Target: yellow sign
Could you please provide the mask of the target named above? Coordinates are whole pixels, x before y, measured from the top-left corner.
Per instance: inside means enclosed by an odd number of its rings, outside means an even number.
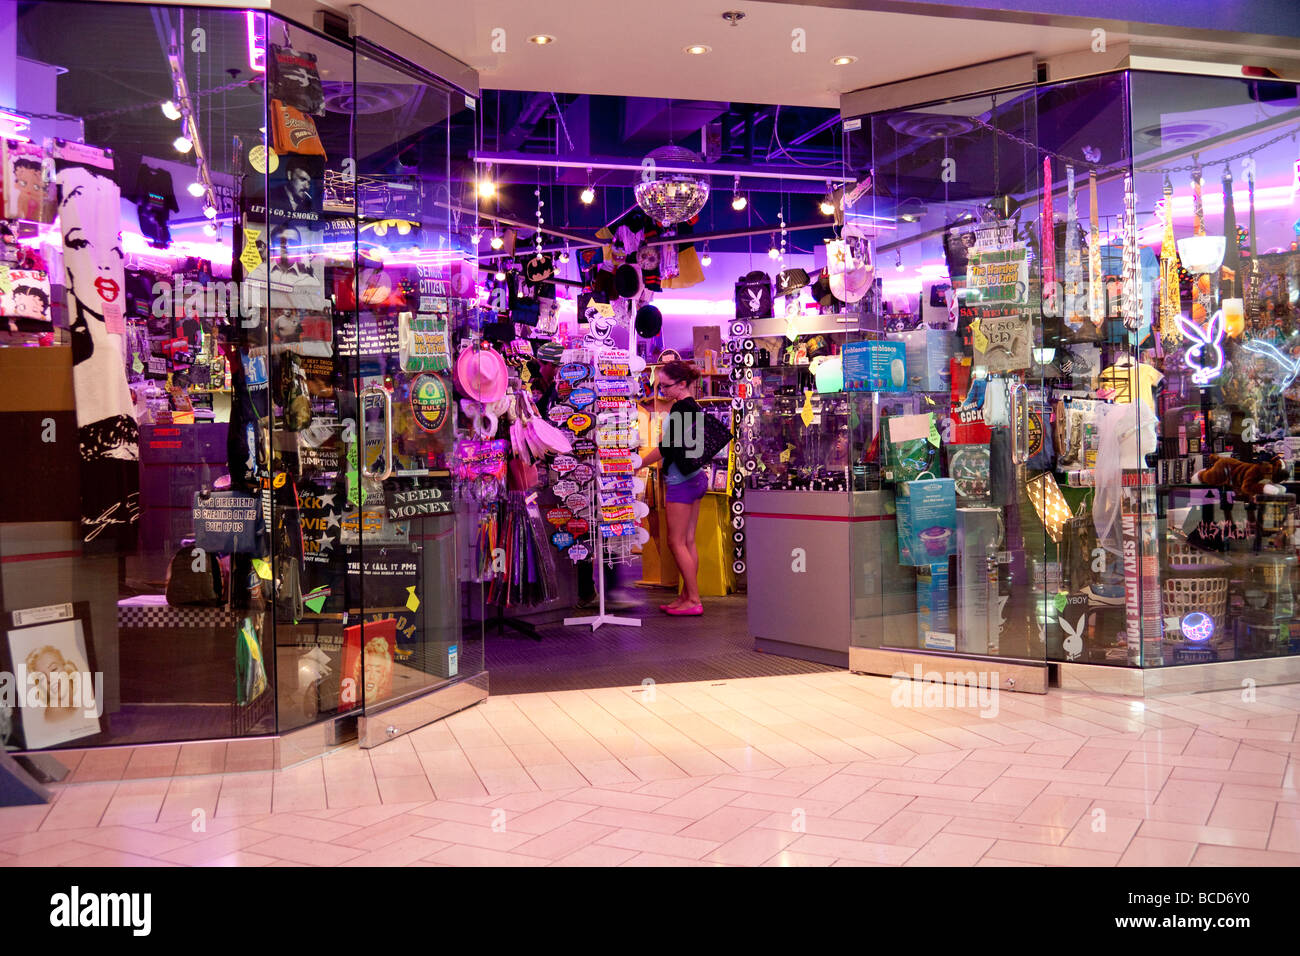
[[[977,319],[972,322],[970,326],[972,338],[972,342],[976,350],[980,352],[988,351],[989,341],[980,328],[980,320]]]
[[[272,581],[272,573],[270,565],[267,560],[260,558],[253,558],[252,564],[255,571],[260,579],[268,581]]]
[[[279,165],[279,160],[275,150],[259,144],[251,149],[249,153],[249,161],[256,172],[263,174],[270,172],[275,172]]]
[[[263,230],[246,227],[244,231],[245,241],[245,246],[240,255],[240,261],[247,271],[253,271],[261,265],[263,261],[257,247],[257,240],[262,234]]]
[[[413,612],[417,611],[420,605],[420,601],[415,593],[416,586],[408,586],[406,589],[408,593],[408,598],[406,604],[407,608]]]

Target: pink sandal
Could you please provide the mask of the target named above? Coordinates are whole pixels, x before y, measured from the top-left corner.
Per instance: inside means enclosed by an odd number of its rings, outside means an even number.
[[[667,607],[664,609],[667,614],[674,616],[701,616],[704,610],[702,604],[698,604],[693,606],[682,608],[671,608]]]

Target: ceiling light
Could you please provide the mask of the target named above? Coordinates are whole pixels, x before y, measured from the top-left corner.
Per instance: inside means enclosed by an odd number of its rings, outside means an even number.
[[[684,47],[684,52],[690,55],[703,55],[711,52],[712,47],[701,44],[696,44]]]
[[[587,186],[580,194],[580,199],[584,204],[589,205],[593,203],[595,198],[595,194],[594,190],[591,186]]]
[[[734,195],[731,204],[734,211],[741,211],[745,209],[747,204],[747,198],[743,195],[738,194]]]
[[[475,248],[480,244],[482,237],[480,233],[476,231],[472,234],[470,238],[472,243]]]
[[[490,179],[480,179],[477,185],[477,193],[480,198],[487,199],[495,195],[496,189],[496,184]]]
[[[563,264],[570,262],[570,253],[567,244],[560,252],[558,255],[558,261]]]
[[[895,267],[898,272],[903,272],[905,268],[901,256],[901,249],[896,251],[896,262]]]
[[[493,250],[500,250],[504,244],[503,238],[499,235],[494,235],[490,241],[490,245]]]
[[[819,205],[820,212],[826,216],[830,216],[834,214],[835,210],[835,205],[830,195],[828,195],[822,199]]]
[[[768,253],[769,258],[776,260],[780,258],[781,254],[776,245],[775,234],[771,238]]]
[[[216,237],[218,234],[218,227],[213,223],[205,223],[203,227],[203,232],[210,237]]]
[[[209,203],[204,205],[203,213],[206,218],[211,220],[216,218],[218,211],[215,206]]]
[[[166,118],[173,121],[180,120],[182,116],[182,112],[177,106],[174,101],[169,100],[161,104],[161,109]]]
[[[841,55],[834,57],[831,61],[833,65],[840,66],[844,66],[849,65],[857,61],[858,57],[849,55]]]
[[[497,282],[504,282],[506,279],[506,275],[503,271],[499,270],[495,273],[494,277]]]
[[[708,249],[707,241],[704,245],[703,253],[700,259],[700,262],[703,267],[707,267],[711,265],[712,259]]]
[[[899,218],[903,221],[910,223],[918,222],[919,218],[919,215],[912,213],[901,214]]]
[[[529,42],[541,46],[548,45],[555,42],[555,37],[550,35],[542,34],[538,34],[529,37]]]
[[[187,191],[192,197],[199,198],[205,195],[206,189],[204,185],[200,182],[196,181],[191,183],[187,187]]]
[[[182,135],[175,138],[172,145],[179,153],[187,153],[192,149],[193,145],[192,141],[188,138]]]

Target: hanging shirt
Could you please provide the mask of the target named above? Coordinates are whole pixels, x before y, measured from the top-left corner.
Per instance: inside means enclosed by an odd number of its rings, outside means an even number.
[[[138,172],[135,191],[132,198],[137,207],[141,233],[150,241],[150,245],[159,248],[165,248],[171,240],[168,222],[170,213],[178,212],[179,208],[174,192],[171,174],[165,170],[142,165]]]
[[[1155,408],[1153,391],[1163,380],[1164,376],[1156,369],[1149,365],[1130,362],[1118,362],[1102,371],[1099,377],[1099,388],[1114,391],[1113,400],[1117,403],[1131,403],[1136,392],[1142,402],[1151,409]]]

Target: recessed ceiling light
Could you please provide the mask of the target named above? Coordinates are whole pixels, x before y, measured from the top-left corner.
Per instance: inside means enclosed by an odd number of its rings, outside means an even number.
[[[712,47],[701,44],[695,44],[684,48],[684,52],[691,55],[702,55],[711,52]]]
[[[540,46],[543,45],[547,45],[555,42],[555,38],[556,37],[544,34],[529,36],[529,42]]]
[[[841,66],[845,66],[856,62],[858,58],[856,56],[846,55],[842,55],[834,58],[831,61],[833,65]]]

